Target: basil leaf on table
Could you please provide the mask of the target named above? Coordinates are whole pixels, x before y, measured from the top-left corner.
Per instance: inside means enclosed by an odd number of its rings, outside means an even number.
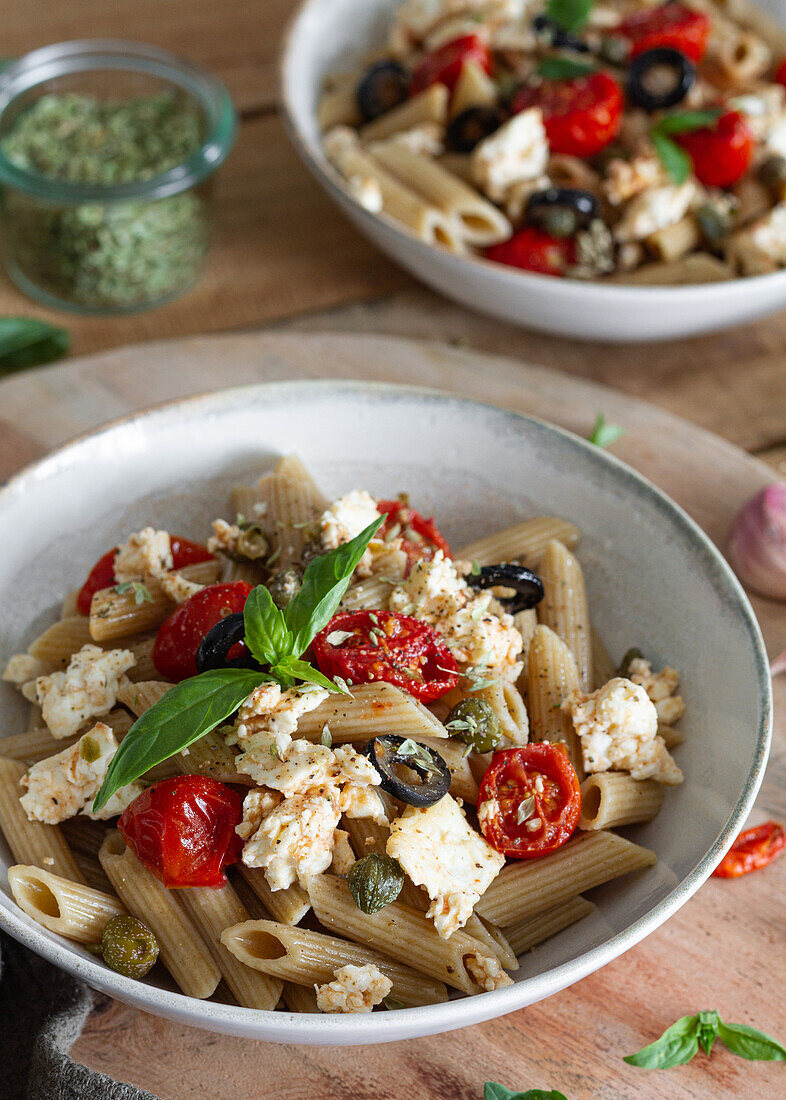
[[[546,9],[546,17],[566,32],[574,32],[579,30],[586,24],[593,7],[594,0],[549,0]]]
[[[162,699],[151,707],[134,722],[111,761],[102,785],[93,804],[94,812],[102,808],[118,789],[137,779],[151,768],[181,751],[222,723],[261,683],[271,681],[274,677],[261,672],[242,669],[219,669],[205,672],[173,686]]]
[[[607,422],[603,413],[599,413],[592,431],[588,437],[589,442],[601,448],[606,448],[625,434],[625,429],[620,426]]]
[[[786,1061],[786,1048],[764,1032],[746,1025],[738,1024],[726,1024],[719,1022],[718,1038],[727,1048],[731,1053],[750,1060],[775,1061]]]
[[[786,1061],[786,1048],[765,1033],[746,1025],[724,1024],[716,1011],[703,1011],[694,1015],[681,1018],[665,1031],[661,1037],[635,1054],[624,1058],[625,1063],[644,1068],[668,1068],[689,1062],[701,1047],[709,1057],[715,1039],[719,1039],[730,1052],[751,1060]]]
[[[32,318],[16,317],[2,317],[0,321],[0,374],[14,371],[50,362],[62,357],[68,352],[70,345],[70,335],[66,330]]]
[[[484,1086],[483,1100],[567,1100],[563,1093],[556,1090],[531,1089],[524,1091],[513,1091],[500,1084],[492,1082],[486,1082]]]
[[[268,588],[263,585],[258,585],[250,593],[245,603],[244,614],[245,643],[255,658],[262,664],[273,664],[292,652],[293,636],[287,625],[283,612],[275,604]]]
[[[684,1016],[667,1028],[659,1038],[636,1053],[623,1059],[626,1063],[643,1068],[667,1068],[689,1062],[698,1051],[698,1015]]]

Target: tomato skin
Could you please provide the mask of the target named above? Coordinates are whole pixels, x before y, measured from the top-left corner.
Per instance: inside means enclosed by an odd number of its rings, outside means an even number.
[[[710,21],[707,15],[678,3],[667,3],[660,7],[628,15],[616,29],[615,33],[629,40],[631,44],[631,58],[656,47],[664,47],[676,49],[695,62],[699,62],[705,54],[710,30]]]
[[[786,57],[779,64],[776,70],[773,78],[776,83],[786,86]]]
[[[581,810],[581,790],[578,776],[561,743],[541,742],[495,752],[481,783],[478,805],[480,829],[490,845],[508,857],[519,859],[538,858],[556,850],[569,840],[577,826]],[[519,807],[526,797],[534,798],[534,808],[528,819],[540,819],[540,828],[531,831],[526,828],[526,822],[519,824],[517,818]],[[536,783],[539,776],[543,790],[538,791]]]
[[[466,35],[446,43],[424,57],[413,72],[411,87],[411,95],[415,95],[436,83],[443,83],[451,92],[459,80],[464,63],[470,60],[474,61],[487,73],[492,73],[493,61],[491,52],[485,41],[477,35]]]
[[[730,187],[744,175],[750,165],[754,149],[755,139],[745,119],[739,112],[729,111],[720,116],[712,126],[686,133],[675,135],[677,141],[692,157],[694,174],[706,187]]]
[[[243,818],[243,797],[232,788],[209,777],[194,775],[182,775],[161,781],[148,788],[133,801],[117,822],[120,833],[141,862],[168,888],[205,886],[220,887],[227,881],[222,868],[238,861],[244,843],[234,830]]]
[[[115,583],[114,560],[118,547],[114,547],[100,558],[91,570],[77,597],[77,609],[81,615],[89,615],[93,595],[99,590],[110,587]],[[212,559],[213,555],[203,545],[176,536],[171,538],[171,547],[173,558],[173,569],[179,569],[189,565]]]
[[[594,156],[616,137],[620,127],[624,103],[624,95],[619,83],[606,73],[598,72],[590,75],[562,81],[544,80],[540,85],[522,87],[514,97],[511,110],[515,114],[532,107],[540,107],[551,152],[584,158]]]
[[[486,249],[484,254],[487,259],[500,263],[541,274],[560,277],[564,275],[568,267],[575,262],[575,244],[571,238],[557,239],[533,226],[526,226],[508,240],[492,246]]]
[[[773,821],[741,832],[714,872],[714,876],[725,878],[737,878],[764,867],[777,857],[786,847],[786,833],[782,825]]]
[[[355,684],[384,681],[395,685],[424,703],[438,699],[458,684],[459,674],[455,658],[429,624],[415,618],[388,611],[368,611],[343,612],[335,616],[315,638],[312,644],[318,669],[331,678],[338,676]],[[337,644],[327,641],[334,631],[345,631],[353,636]],[[369,640],[373,634],[377,639],[376,645]]]
[[[442,550],[445,557],[451,558],[450,547],[435,525],[433,518],[424,518],[419,512],[398,501],[380,501],[377,505],[378,511],[387,516],[376,537],[384,539],[397,523],[401,525],[403,538],[402,547],[408,558],[408,572],[416,561],[422,559],[431,560],[437,550]],[[407,538],[405,533],[408,527],[423,541]]]
[[[190,597],[175,609],[159,628],[153,648],[153,661],[157,670],[164,678],[176,683],[196,675],[196,654],[200,643],[209,630],[229,614],[241,612],[252,589],[250,584],[241,581],[210,585]],[[233,657],[242,655],[247,649],[242,641],[229,652]]]

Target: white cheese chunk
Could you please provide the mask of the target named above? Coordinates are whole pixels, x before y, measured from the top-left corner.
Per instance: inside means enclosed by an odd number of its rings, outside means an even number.
[[[165,531],[147,527],[131,535],[117,550],[114,561],[114,574],[117,582],[141,581],[146,577],[159,577],[173,567],[170,535]]]
[[[256,832],[245,844],[241,858],[246,866],[263,868],[271,890],[276,891],[287,888],[297,880],[304,881],[308,876],[325,871],[331,864],[336,829],[340,818],[340,810],[333,800],[315,791],[284,800],[263,819]]]
[[[348,964],[334,971],[334,981],[321,985],[315,986],[319,1011],[326,1013],[364,1013],[371,1012],[374,1006],[380,1004],[392,989],[392,981],[373,964],[358,965]]]
[[[765,215],[728,238],[726,248],[727,257],[736,263],[743,275],[754,275],[770,273],[786,264],[786,203],[782,202],[777,205]]]
[[[372,523],[380,518],[376,500],[366,490],[354,490],[333,502],[323,513],[318,522],[323,551],[330,551],[356,537]],[[383,549],[383,544],[378,540],[374,540],[376,547],[369,544],[356,570],[360,576],[370,575],[374,552]]]
[[[685,215],[698,193],[696,185],[691,179],[680,185],[669,184],[650,188],[634,196],[625,206],[621,219],[612,229],[616,241],[623,242],[643,240],[655,232],[680,221]]]
[[[279,685],[271,682],[260,685],[241,706],[233,733],[233,738],[248,755],[261,750],[263,754],[269,753],[272,745],[280,758],[284,756],[290,744],[300,716],[318,707],[328,696],[328,690],[311,685],[301,686],[283,691]]]
[[[671,725],[682,717],[685,711],[685,705],[682,697],[676,694],[679,684],[679,674],[676,669],[667,666],[657,673],[653,672],[650,662],[641,658],[636,658],[630,661],[629,674],[630,681],[643,687],[656,708],[659,720],[666,725]]]
[[[549,157],[549,148],[540,108],[532,107],[516,114],[493,133],[481,141],[475,148],[471,156],[470,169],[473,180],[493,202],[504,203],[510,190],[522,181],[533,180],[543,175]]]
[[[116,702],[120,676],[136,665],[135,655],[129,650],[104,650],[94,645],[85,645],[72,658],[66,670],[54,672],[35,681],[36,698],[42,709],[44,721],[55,738],[64,738],[75,734],[86,720],[108,714]]]
[[[27,653],[13,655],[9,660],[2,674],[2,680],[20,687],[42,675],[46,672],[47,666],[39,659]]]
[[[478,954],[470,954],[465,957],[465,965],[468,972],[475,982],[487,993],[513,984],[513,981],[496,958]]]

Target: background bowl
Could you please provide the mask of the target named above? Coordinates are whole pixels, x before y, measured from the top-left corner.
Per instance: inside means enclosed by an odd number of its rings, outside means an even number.
[[[614,657],[638,643],[658,666],[667,661],[680,669],[688,708],[678,760],[686,775],[684,787],[667,789],[663,811],[653,823],[628,830],[630,837],[657,851],[659,865],[592,892],[598,911],[526,956],[513,987],[445,1004],[351,1018],[263,1012],[185,998],[175,991],[130,981],[104,967],[81,948],[45,931],[23,914],[10,899],[4,873],[11,855],[0,841],[0,926],[44,957],[105,993],[153,1013],[209,1029],[272,1041],[341,1044],[400,1040],[465,1026],[521,1008],[560,990],[623,953],[663,922],[697,890],[732,841],[753,804],[766,761],[771,723],[770,675],[761,637],[749,603],[727,565],[694,522],[642,477],[603,451],[568,433],[510,412],[425,390],[346,383],[287,383],[251,386],[192,398],[124,419],[74,441],[14,477],[0,493],[0,528],[16,532],[0,555],[0,600],[4,609],[0,662],[21,649],[56,616],[58,604],[104,550],[147,522],[202,539],[211,519],[228,513],[228,489],[237,481],[253,478],[283,453],[299,451],[328,496],[362,486],[382,497],[410,488],[419,509],[434,515],[454,546],[537,512],[569,517],[585,532],[579,553],[585,569],[594,621]],[[9,686],[0,687],[0,721],[7,734],[22,728],[25,708]]]
[[[337,171],[328,163],[322,151],[316,109],[325,76],[349,69],[368,52],[384,43],[391,17],[400,0],[306,0],[295,16],[285,40],[282,67],[282,103],[292,139],[306,165],[348,217],[376,245],[428,285],[463,304],[515,324],[561,335],[616,342],[671,339],[717,330],[750,321],[786,307],[786,272],[709,284],[674,287],[635,287],[541,276],[473,257],[457,256],[439,247],[428,245],[388,216],[369,213],[349,196]],[[782,0],[766,0],[761,5],[781,22],[785,21]]]

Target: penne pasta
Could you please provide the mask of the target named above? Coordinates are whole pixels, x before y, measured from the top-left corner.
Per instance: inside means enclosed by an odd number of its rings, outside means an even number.
[[[519,969],[517,954],[506,936],[499,927],[481,918],[473,913],[468,920],[462,931],[484,945],[489,955],[494,955],[505,969],[515,971]]]
[[[488,685],[472,692],[469,697],[483,700],[490,706],[499,724],[501,731],[512,745],[522,745],[527,743],[529,738],[529,719],[521,694],[515,684],[501,679],[496,679]]]
[[[419,737],[417,740],[433,749],[444,759],[450,771],[451,777],[450,792],[454,798],[459,798],[466,802],[477,805],[478,799],[478,785],[473,775],[466,750],[467,746],[461,741],[452,739],[448,740]]]
[[[662,737],[667,748],[670,749],[678,746],[684,742],[684,735],[681,730],[662,722],[658,722],[658,734]]]
[[[236,867],[239,874],[267,911],[276,921],[288,925],[298,925],[310,910],[310,903],[307,892],[297,883],[283,889],[272,891],[262,870],[258,868],[250,868],[241,863]]]
[[[584,775],[580,742],[570,717],[561,710],[561,703],[572,691],[580,687],[579,675],[574,656],[565,643],[547,626],[539,625],[534,633],[528,656],[528,701],[530,724],[530,738],[534,741],[564,742],[570,759],[580,778]]]
[[[362,118],[357,102],[356,93],[357,76],[351,76],[341,81],[334,87],[326,91],[320,99],[317,110],[317,122],[320,128],[324,132],[337,125],[361,126]]]
[[[450,96],[448,90],[444,85],[437,83],[390,111],[359,129],[362,142],[379,141],[424,123],[434,123],[445,125],[448,119],[448,105]]]
[[[300,457],[295,453],[290,453],[279,459],[273,471],[274,475],[291,479],[303,483],[315,497],[319,497],[327,507],[327,500],[319,489],[317,484]]]
[[[622,772],[604,772],[591,775],[582,782],[582,806],[579,828],[583,830],[610,829],[632,824],[651,821],[659,812],[664,796],[663,785],[652,780],[636,780]]]
[[[367,741],[380,734],[395,734],[417,740],[423,737],[443,739],[449,735],[437,718],[412,696],[391,684],[377,683],[352,686],[352,696],[332,694],[317,708],[301,717],[298,724],[298,736],[314,741],[320,741],[325,723],[329,727],[334,745],[355,741]]]
[[[235,760],[238,754],[236,750],[228,746],[220,728],[208,733],[180,753],[171,758],[175,769],[183,774],[204,775],[223,783],[231,783],[252,786],[253,782],[249,777],[237,771]]]
[[[13,734],[0,740],[2,755],[31,764],[55,754],[70,746],[95,722],[91,718],[74,737],[63,739],[55,739],[47,727],[43,726],[18,734]],[[121,708],[116,708],[101,720],[111,728],[118,739],[130,728],[132,720],[127,711]]]
[[[27,768],[17,760],[0,757],[0,827],[17,864],[41,867],[72,881],[83,883],[84,877],[58,826],[29,820],[19,800],[22,792],[19,783]]]
[[[128,647],[133,652],[137,664],[126,674],[131,682],[147,681],[157,679],[159,675],[153,660],[153,650],[155,642],[155,634],[131,642]]]
[[[572,550],[580,541],[580,532],[573,524],[555,517],[537,517],[519,523],[513,526],[465,545],[456,553],[455,558],[477,561],[481,566],[503,562],[520,560],[530,567],[535,567],[539,562],[549,542],[555,538]]]
[[[89,624],[91,640],[99,643],[127,636],[133,636],[156,629],[172,611],[175,605],[164,592],[157,580],[149,577],[145,582],[145,587],[151,598],[137,603],[137,593],[133,588],[119,592],[113,587],[100,590],[94,594],[91,604]],[[195,583],[204,585],[215,583],[219,575],[220,563],[215,559],[184,567],[176,573]]]
[[[53,668],[66,667],[72,655],[77,652],[85,645],[94,643],[89,627],[89,621],[85,616],[76,615],[60,620],[48,628],[34,640],[28,648],[30,654],[43,662],[50,663]]]
[[[80,589],[74,589],[66,594],[61,605],[60,615],[61,619],[69,618],[79,614],[77,602]]]
[[[692,215],[688,215],[680,221],[658,230],[646,238],[646,244],[650,251],[660,260],[668,262],[677,260],[694,251],[701,241],[702,237],[698,222]]]
[[[492,107],[496,105],[498,96],[496,83],[476,61],[470,59],[462,65],[460,75],[451,96],[449,113],[451,120],[470,108],[485,107]]]
[[[547,910],[524,919],[506,930],[507,939],[512,949],[520,956],[595,911],[596,906],[579,895],[565,901]]]
[[[538,571],[544,586],[545,594],[537,609],[539,621],[555,632],[568,647],[575,657],[582,691],[591,691],[593,679],[590,618],[583,572],[575,556],[559,541],[551,540],[547,546],[540,563]]]
[[[284,982],[282,997],[286,1007],[290,1012],[315,1014],[320,1012],[318,1007],[315,989],[288,982]]]
[[[276,570],[284,569],[301,560],[304,548],[309,539],[309,528],[314,525],[328,504],[327,500],[316,488],[301,478],[293,478],[272,474],[261,478],[257,486],[257,497],[254,508],[257,513],[257,521],[269,537],[273,549],[267,564],[274,565]]]
[[[8,880],[13,898],[25,913],[49,931],[82,943],[99,943],[106,925],[111,918],[126,912],[122,904],[114,897],[76,881],[59,876],[35,866],[16,865],[8,868]]]
[[[158,680],[152,680],[143,682],[131,683],[121,687],[117,694],[118,701],[129,708],[137,718],[163,697],[172,687],[171,683]]]

